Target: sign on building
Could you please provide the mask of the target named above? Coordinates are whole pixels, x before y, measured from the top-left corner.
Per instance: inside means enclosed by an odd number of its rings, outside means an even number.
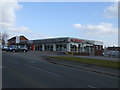
[[[16,36],[16,43],[20,43],[20,36]]]
[[[103,45],[103,42],[99,41],[94,41],[94,44],[97,45]]]

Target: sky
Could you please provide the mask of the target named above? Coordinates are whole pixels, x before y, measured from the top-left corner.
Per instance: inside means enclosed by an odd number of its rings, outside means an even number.
[[[11,3],[6,2],[0,3],[0,10],[2,11],[0,15],[0,25],[2,25],[2,28],[3,32],[7,32],[9,34],[9,38],[18,35],[18,36],[23,35],[32,40],[35,39],[53,38],[58,37],[72,37],[91,40],[103,41],[105,47],[106,46],[117,46],[118,44],[118,3],[114,2],[18,2],[15,0]]]

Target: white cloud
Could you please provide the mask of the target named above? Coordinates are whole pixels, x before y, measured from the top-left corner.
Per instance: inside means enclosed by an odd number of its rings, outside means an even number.
[[[26,35],[30,37],[28,38],[32,40],[37,39],[42,39],[48,37],[47,35],[39,33],[35,33],[33,31],[30,35]]]
[[[0,14],[0,21],[2,21],[2,23],[9,23],[12,24],[10,23],[15,24],[16,18],[15,11],[20,9],[23,7],[17,3],[16,0],[13,1],[15,2],[1,2],[0,5],[0,9],[2,14]]]
[[[29,29],[28,27],[24,26],[16,26],[16,17],[17,19],[16,15],[16,11],[20,10],[24,7],[23,6],[18,4],[17,0],[12,0],[11,2],[7,2],[10,0],[7,0],[3,2],[0,2],[0,12],[1,10],[0,15],[0,30],[7,32],[9,34],[9,38],[13,37],[14,36],[18,36],[23,35],[27,37],[29,39],[37,39],[49,37],[48,35],[42,34],[38,32],[34,32],[34,31]]]
[[[75,24],[71,25],[76,29],[84,31],[85,35],[94,36],[100,35],[105,36],[116,34],[117,34],[118,30],[116,27],[115,29],[111,23],[100,23],[99,25],[95,25],[87,24],[88,25]]]
[[[108,46],[113,45],[118,45],[118,29],[113,27],[114,26],[110,23],[102,23],[104,22],[101,23],[97,25],[87,24],[82,24],[84,25],[80,24],[81,27],[79,27],[79,24],[74,24],[72,25],[74,29],[75,29],[79,30],[80,36],[81,34],[83,39],[83,37],[87,39],[100,40],[104,42],[104,45]],[[77,27],[78,25],[78,29]]]
[[[22,34],[27,33],[31,33],[32,32],[29,28],[25,26],[21,26],[17,27],[16,24],[16,11],[20,10],[21,8],[22,10],[22,5],[19,5],[17,1],[16,0],[12,0],[12,2],[9,2],[6,0],[6,2],[0,2],[0,12],[1,10],[0,14],[1,12],[0,17],[0,27],[1,25],[0,30],[2,30],[4,33],[4,31],[8,33],[11,38],[11,35]]]
[[[104,9],[104,14],[103,15],[107,18],[118,18],[118,3],[114,2],[116,3],[114,3],[110,6]]]
[[[33,32],[27,27],[21,26],[23,27],[8,27],[7,29],[8,31],[19,32],[20,33],[21,32],[28,33]]]
[[[76,29],[79,29],[83,26],[80,24],[73,24],[72,26]]]
[[[0,31],[1,29],[4,33],[4,31],[8,33],[9,34],[9,38],[10,38],[17,35],[17,36],[24,35],[27,37],[29,38],[27,39],[36,39],[48,37],[50,36],[46,35],[45,35],[38,32],[37,33],[29,29],[28,27],[24,26],[16,26],[16,17],[17,19],[16,15],[16,11],[18,11],[22,9],[23,7],[23,6],[18,4],[17,0],[12,0],[11,2],[7,2],[10,0],[7,0],[3,2],[0,2],[0,12],[1,10],[0,15]]]

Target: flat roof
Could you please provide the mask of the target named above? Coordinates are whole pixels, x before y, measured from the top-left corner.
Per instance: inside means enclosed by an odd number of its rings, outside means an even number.
[[[45,39],[36,39],[36,40],[30,40],[30,41],[37,42],[37,41],[39,42],[40,41],[42,42],[42,41],[45,42],[46,41],[46,42],[57,42],[58,41],[61,41],[64,40],[64,42],[79,42],[80,40],[82,41],[83,40],[83,42],[88,42],[88,43],[92,43],[97,45],[103,45],[103,42],[102,41],[97,41],[97,40],[80,39],[80,38],[74,38],[74,37],[56,37],[56,38],[45,38]],[[64,39],[65,39],[65,40]],[[72,40],[72,41],[71,40]]]

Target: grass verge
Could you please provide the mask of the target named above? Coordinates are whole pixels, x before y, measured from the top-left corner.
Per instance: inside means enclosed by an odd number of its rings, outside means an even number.
[[[116,69],[120,69],[119,65],[120,67],[120,61],[111,61],[96,59],[87,58],[75,57],[47,57],[47,59],[55,59],[60,60],[71,61],[83,63],[96,65],[99,66],[111,68]]]

